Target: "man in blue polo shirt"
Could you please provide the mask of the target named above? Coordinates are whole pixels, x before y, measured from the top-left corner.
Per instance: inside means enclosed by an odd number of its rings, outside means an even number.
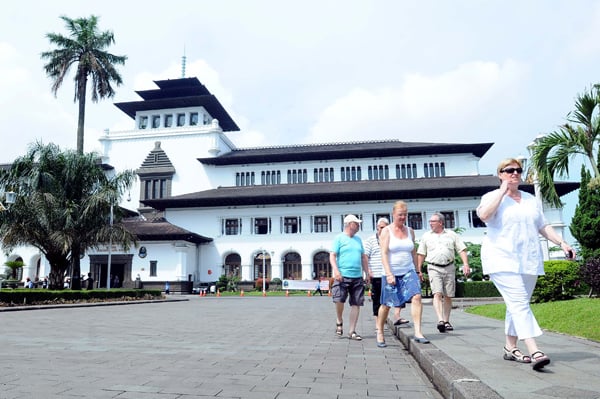
[[[336,334],[339,336],[343,335],[343,311],[346,300],[349,296],[350,311],[349,330],[349,339],[361,341],[362,337],[356,333],[356,327],[359,315],[360,307],[364,305],[364,295],[365,281],[363,274],[367,277],[367,281],[371,278],[368,266],[368,260],[364,252],[362,241],[356,234],[362,221],[355,216],[350,214],[344,218],[344,231],[337,236],[333,242],[330,257],[334,281],[331,289],[336,311]]]

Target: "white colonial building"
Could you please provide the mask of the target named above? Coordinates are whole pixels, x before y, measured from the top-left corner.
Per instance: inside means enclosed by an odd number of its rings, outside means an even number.
[[[104,165],[115,170],[134,169],[139,177],[129,196],[119,205],[141,215],[123,221],[139,237],[139,246],[124,253],[116,247],[88,253],[81,263],[82,273],[90,272],[105,287],[109,251],[112,274],[117,274],[124,286],[132,286],[137,276],[147,285],[181,282],[181,288],[217,280],[221,274],[238,275],[242,281],[253,281],[265,271],[268,278],[308,280],[331,275],[328,254],[332,238],[343,230],[343,217],[351,212],[363,220],[361,237],[374,234],[376,221],[381,215],[389,218],[394,201],[401,199],[409,204],[408,224],[414,228],[418,239],[428,227],[428,215],[437,210],[445,215],[447,228],[463,228],[463,240],[480,243],[486,229],[474,211],[482,195],[498,186],[497,176],[479,174],[479,161],[494,143],[419,143],[396,140],[246,148],[237,148],[234,143],[239,128],[219,102],[196,77],[155,81],[158,89],[137,92],[142,101],[117,103],[117,107],[132,118],[133,129],[126,131],[106,131],[101,140]],[[42,277],[48,273],[47,262],[31,248],[7,255],[5,260],[21,258],[27,264],[22,277]],[[561,210],[548,209],[545,215],[560,233],[564,227]],[[578,188],[578,183],[556,183],[559,194],[564,195]],[[523,191],[535,192],[532,184],[522,184]]]

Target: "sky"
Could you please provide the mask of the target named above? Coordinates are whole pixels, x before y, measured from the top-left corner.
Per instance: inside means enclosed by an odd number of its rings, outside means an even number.
[[[555,131],[573,109],[576,96],[600,81],[600,1],[586,0],[452,0],[407,1],[403,0],[306,0],[300,1],[260,0],[171,0],[167,2],[54,0],[41,7],[35,0],[4,3],[0,19],[0,133],[2,140],[0,163],[8,163],[26,152],[31,142],[53,142],[64,148],[76,148],[77,105],[74,101],[73,71],[54,97],[50,80],[45,74],[39,53],[53,49],[45,35],[49,32],[67,34],[61,14],[73,18],[98,16],[100,31],[111,30],[116,42],[107,51],[129,57],[125,65],[118,68],[124,80],[114,98],[88,104],[86,111],[85,151],[100,150],[98,138],[106,128],[114,131],[134,129],[133,121],[114,106],[114,102],[141,100],[134,91],[157,88],[152,81],[182,77],[182,55],[187,57],[185,77],[198,77],[226,108],[241,130],[227,135],[239,147],[395,139],[410,142],[495,143],[480,162],[480,174],[493,174],[500,159],[527,154],[527,147],[537,135]],[[569,180],[579,181],[579,167],[572,168]],[[571,195],[562,199],[572,203],[578,197]]]

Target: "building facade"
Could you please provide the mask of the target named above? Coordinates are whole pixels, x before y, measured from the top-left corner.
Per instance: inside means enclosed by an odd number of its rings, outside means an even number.
[[[247,148],[236,148],[235,135],[243,134],[215,96],[196,78],[155,81],[158,89],[136,92],[143,100],[114,104],[131,117],[134,127],[131,131],[106,132],[100,139],[104,164],[117,170],[134,169],[139,176],[128,198],[119,205],[141,215],[123,221],[139,237],[139,246],[124,253],[117,248],[105,248],[86,254],[90,271],[100,283],[106,279],[109,251],[111,255],[111,271],[118,274],[124,286],[132,285],[138,276],[143,282],[187,281],[194,284],[216,281],[222,274],[237,276],[242,281],[253,281],[259,277],[306,280],[330,276],[329,251],[333,238],[343,230],[343,217],[351,213],[363,220],[359,235],[364,238],[374,234],[377,218],[390,217],[394,202],[401,199],[408,203],[408,222],[419,238],[428,228],[427,219],[432,212],[443,212],[447,228],[461,228],[464,241],[479,243],[487,230],[474,211],[482,195],[498,186],[498,177],[479,174],[479,161],[494,143],[423,143],[392,140]],[[44,276],[44,259],[38,254],[27,254],[25,248],[23,254],[13,253],[36,267],[24,269],[23,278]],[[560,233],[565,227],[560,209],[546,209],[546,217]],[[563,195],[578,188],[578,183],[557,183],[558,193]],[[534,185],[524,183],[521,189],[534,193]],[[84,272],[87,263],[84,258],[81,268]]]

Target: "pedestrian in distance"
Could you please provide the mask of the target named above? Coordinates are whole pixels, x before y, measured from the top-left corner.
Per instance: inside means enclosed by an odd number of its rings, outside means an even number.
[[[378,315],[377,347],[386,347],[384,336],[384,325],[387,320],[389,310],[392,306],[398,307],[410,301],[411,305],[411,314],[414,325],[414,332],[413,341],[425,344],[431,342],[422,334],[421,327],[422,311],[421,288],[422,273],[420,269],[416,269],[417,256],[414,242],[415,238],[414,231],[405,223],[408,215],[407,204],[403,201],[397,201],[394,205],[392,210],[393,222],[382,230],[380,239],[382,260],[385,278],[382,282],[381,304]]]
[[[531,363],[534,370],[538,371],[550,363],[550,359],[537,345],[535,337],[541,336],[542,332],[530,307],[530,301],[539,275],[544,275],[543,254],[539,234],[560,247],[570,259],[574,259],[576,255],[574,249],[560,237],[546,219],[543,213],[542,203],[534,196],[519,189],[523,170],[520,160],[509,158],[500,162],[497,171],[500,181],[500,187],[483,195],[476,212],[487,227],[487,233],[484,237],[481,249],[481,257],[483,273],[488,275],[502,296],[506,305],[505,326],[505,345],[503,349],[503,359],[523,363]],[[519,339],[526,345],[529,356],[522,354],[517,345]]]
[[[320,279],[318,279],[316,284],[315,289],[314,295],[312,296],[316,296],[317,292],[318,292],[320,296],[322,296],[321,283]]]
[[[455,255],[457,252],[462,261],[462,272],[467,278],[470,273],[466,246],[457,233],[451,230],[445,229],[445,219],[442,213],[434,212],[429,219],[430,231],[424,233],[419,243],[417,254],[417,270],[422,270],[423,263],[427,262],[427,270],[433,297],[433,305],[438,321],[437,328],[440,333],[455,330],[449,320],[452,307],[452,299],[455,295],[456,283]]]
[[[349,339],[359,341],[363,339],[356,331],[360,308],[364,303],[365,275],[367,283],[370,279],[367,258],[364,252],[362,240],[356,235],[362,222],[355,215],[349,214],[344,219],[344,230],[334,239],[330,253],[330,261],[334,280],[331,288],[336,314],[336,335],[343,336],[343,313],[346,300],[348,300],[350,305],[349,328]]]

